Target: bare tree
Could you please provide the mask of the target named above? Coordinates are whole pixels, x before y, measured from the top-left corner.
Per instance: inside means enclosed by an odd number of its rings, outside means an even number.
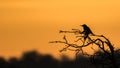
[[[61,41],[53,41],[49,43],[61,43],[65,44],[65,47],[60,50],[60,52],[68,50],[73,51],[75,51],[76,55],[76,57],[79,53],[83,53],[82,54],[90,57],[91,58],[91,62],[95,62],[98,61],[94,59],[96,59],[96,57],[100,56],[98,57],[102,57],[99,61],[100,63],[99,64],[103,65],[103,67],[107,66],[109,63],[109,67],[111,65],[112,68],[118,68],[118,66],[116,62],[115,55],[115,49],[113,45],[108,38],[107,38],[103,35],[97,35],[93,34],[89,27],[86,25],[88,28],[83,27],[83,31],[82,31],[78,29],[73,29],[70,31],[66,31],[62,30],[58,31],[61,33],[65,33],[64,37],[63,35],[63,40]],[[99,49],[101,53],[99,53],[97,52],[92,55],[89,54],[84,51],[83,48],[90,46],[92,45],[91,49],[95,50],[94,47],[95,46],[97,46]],[[69,41],[66,37],[67,32],[68,33],[72,33],[77,37],[75,38],[79,38],[77,40],[71,43]],[[83,44],[76,44],[76,42],[80,42]],[[88,31],[89,29],[91,31]],[[87,28],[88,30],[86,30]]]

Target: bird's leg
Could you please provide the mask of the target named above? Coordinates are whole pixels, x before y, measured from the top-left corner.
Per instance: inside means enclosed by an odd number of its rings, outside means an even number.
[[[94,39],[91,39],[88,35],[88,43],[93,42]],[[93,46],[93,43],[92,44]]]
[[[86,39],[84,39],[83,43],[83,47],[86,41]]]

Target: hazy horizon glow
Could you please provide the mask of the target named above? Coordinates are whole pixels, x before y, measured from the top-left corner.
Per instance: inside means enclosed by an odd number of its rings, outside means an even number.
[[[120,33],[119,28],[120,30],[120,1],[118,0],[99,0],[101,1],[95,0],[49,0],[1,0],[0,3],[0,53],[1,51],[0,56],[3,56],[7,58],[11,56],[20,56],[22,52],[30,50],[37,50],[43,53],[48,53],[57,56],[60,54],[58,50],[62,48],[58,46],[53,44],[49,44],[48,42],[54,40],[61,40],[62,36],[57,32],[61,29],[69,30],[72,28],[80,28],[79,24],[80,25],[84,23],[88,24],[95,33],[100,34],[106,35],[113,43],[117,47],[119,47],[119,43]]]

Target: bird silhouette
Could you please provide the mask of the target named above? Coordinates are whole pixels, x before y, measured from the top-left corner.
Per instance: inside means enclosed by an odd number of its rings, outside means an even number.
[[[83,27],[83,31],[80,33],[84,34],[84,43],[90,34],[93,35],[94,35],[90,28],[85,24],[81,25]]]

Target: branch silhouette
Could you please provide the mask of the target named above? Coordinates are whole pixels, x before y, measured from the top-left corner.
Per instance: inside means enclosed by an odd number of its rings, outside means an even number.
[[[108,38],[107,38],[103,35],[97,35],[93,33],[89,27],[85,24],[83,24],[82,27],[83,27],[83,31],[82,31],[78,29],[73,29],[70,31],[66,31],[62,30],[61,29],[59,33],[65,33],[63,34],[71,33],[75,34],[76,38],[78,38],[75,42],[74,40],[74,44],[73,42],[71,43],[67,41],[69,41],[66,36],[66,35],[63,36],[63,40],[61,41],[53,41],[49,43],[60,43],[65,44],[65,47],[60,50],[60,52],[67,51],[65,50],[75,51],[76,52],[76,56],[81,52],[83,55],[90,56],[94,62],[94,58],[92,57],[98,56],[98,55],[95,54],[91,55],[86,53],[86,52],[82,49],[91,45],[95,45],[94,46],[90,48],[94,50],[93,47],[96,46],[100,49],[101,52],[102,50],[102,53],[105,53],[105,57],[107,57],[107,59],[111,62],[108,64],[112,64],[112,67],[117,68],[118,68],[118,66],[116,62],[115,56],[114,52],[115,54],[115,49],[113,45]],[[82,42],[82,44],[76,44],[76,42]],[[104,65],[106,65],[106,63],[101,64]],[[101,56],[100,54],[99,57],[100,56]]]

